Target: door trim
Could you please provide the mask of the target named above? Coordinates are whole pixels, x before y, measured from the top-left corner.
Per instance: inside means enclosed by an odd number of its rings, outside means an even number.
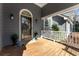
[[[22,37],[21,36],[21,14],[24,10],[30,13],[31,15],[32,20],[31,18],[32,22],[30,23],[32,23],[31,25],[32,27],[31,32],[31,36],[33,40],[33,16],[31,12],[29,11],[31,10],[25,9],[21,9],[19,13],[19,40],[20,42]]]

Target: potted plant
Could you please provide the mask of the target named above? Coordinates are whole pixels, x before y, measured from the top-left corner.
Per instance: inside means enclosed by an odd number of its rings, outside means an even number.
[[[15,34],[13,34],[12,33],[11,38],[13,45],[16,45],[17,43],[18,36],[15,32]]]
[[[38,33],[36,32],[34,32],[34,38],[37,39],[37,37]]]

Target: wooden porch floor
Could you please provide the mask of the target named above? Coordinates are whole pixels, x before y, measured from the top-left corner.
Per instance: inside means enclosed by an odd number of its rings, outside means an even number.
[[[52,41],[42,38],[38,38],[38,40],[35,40],[37,41],[26,45],[26,50],[24,50],[23,55],[24,56],[28,56],[26,55],[31,56],[74,56],[79,55],[79,52],[70,48],[69,47],[66,51],[65,48],[66,50],[66,46],[62,44]]]
[[[38,38],[35,42],[31,41],[33,43],[29,43],[25,45],[27,46],[16,48],[18,47],[9,46],[3,49],[4,50],[0,52],[0,55],[3,56],[79,56],[79,50],[73,49],[69,47],[68,49],[65,45],[52,41],[42,38]],[[67,48],[67,49],[66,50],[66,48]]]

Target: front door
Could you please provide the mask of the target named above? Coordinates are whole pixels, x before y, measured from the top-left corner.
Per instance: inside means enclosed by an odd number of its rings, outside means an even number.
[[[31,30],[32,29],[31,22],[31,17],[23,16],[21,16],[21,30],[22,40],[26,43],[27,43],[32,39]]]

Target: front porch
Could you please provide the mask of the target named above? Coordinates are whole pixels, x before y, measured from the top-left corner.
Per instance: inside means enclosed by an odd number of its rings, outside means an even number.
[[[26,47],[21,47],[21,48],[9,46],[4,48],[3,51],[0,52],[0,55],[5,56],[16,56],[14,55],[19,56],[79,56],[79,50],[70,46],[66,45],[56,42],[43,38],[38,38],[34,43],[32,39],[31,44],[30,42],[26,45],[24,46]],[[9,48],[9,49],[8,50],[8,48]]]
[[[14,4],[16,5],[12,4],[1,4],[3,8],[2,7],[3,11],[1,15],[4,16],[0,19],[3,19],[0,21],[4,23],[1,23],[2,27],[1,28],[1,32],[2,36],[1,34],[0,44],[1,52],[0,50],[0,55],[5,56],[5,55],[8,56],[16,56],[14,55],[19,56],[75,56],[79,55],[79,19],[78,21],[79,17],[79,14],[75,13],[78,12],[79,12],[79,8],[74,13],[74,10],[76,7],[74,9],[74,5],[73,8],[69,7],[68,6],[66,10],[64,7],[65,10],[61,9],[60,11],[58,10],[54,13],[55,12],[52,12],[54,8],[58,9],[57,8],[52,5],[56,5],[54,6],[58,5],[60,8],[61,6],[62,5],[63,7],[67,4],[51,4],[48,3],[48,5],[54,7],[50,9],[51,13],[47,13],[49,12],[48,8],[44,9],[43,11],[43,8],[39,8],[39,7],[33,4]],[[13,44],[11,36],[13,34],[17,34],[19,37],[16,42],[15,46],[12,46]],[[44,10],[46,10],[47,16],[41,14],[44,14],[39,12],[42,12],[40,11],[44,12]],[[15,17],[10,20],[7,14],[10,14],[10,16]],[[19,14],[19,13],[21,9],[23,13],[21,14]],[[28,13],[29,11],[30,15],[30,18]],[[8,6],[10,5],[14,7],[12,7]],[[31,8],[34,6],[36,8]],[[69,10],[72,9],[73,9],[73,10]],[[79,3],[78,6],[79,7]],[[28,11],[27,13],[27,9]],[[23,14],[24,12],[24,16]],[[32,15],[30,14],[34,14]],[[9,8],[11,9],[8,9]],[[25,9],[22,9],[23,8]],[[19,15],[16,15],[17,14]],[[5,20],[6,19],[8,20]],[[11,21],[12,20],[14,21]],[[53,27],[55,28],[52,28]],[[21,31],[22,30],[24,31]]]
[[[39,38],[36,40],[37,41],[26,45],[26,48],[28,49],[24,50],[23,55],[26,56],[26,55],[31,56],[75,56],[79,55],[79,50],[72,48],[62,44],[52,41],[49,40],[44,38]],[[67,48],[67,49],[66,50],[66,48]]]

